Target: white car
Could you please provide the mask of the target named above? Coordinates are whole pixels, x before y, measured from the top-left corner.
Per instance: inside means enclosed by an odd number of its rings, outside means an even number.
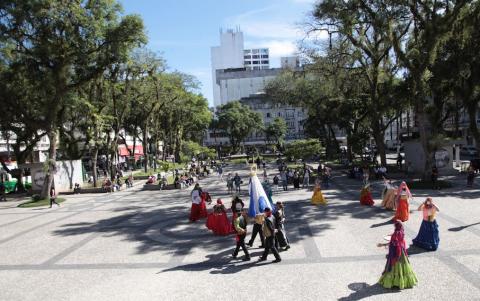
[[[462,146],[460,150],[460,155],[471,156],[476,156],[478,155],[478,151],[477,151],[476,147],[472,146]]]

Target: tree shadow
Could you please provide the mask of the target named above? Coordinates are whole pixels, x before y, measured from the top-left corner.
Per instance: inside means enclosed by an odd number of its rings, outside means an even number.
[[[480,222],[476,222],[478,223],[475,223],[467,225],[457,227],[449,228],[448,231],[457,232],[461,231],[465,229],[476,225],[480,225]]]
[[[169,272],[174,271],[207,271],[209,270],[211,274],[232,274],[251,268],[255,266],[263,265],[264,263],[260,264],[253,260],[254,257],[258,256],[263,252],[250,252],[250,256],[253,257],[251,261],[242,262],[242,252],[240,252],[238,257],[235,260],[231,255],[233,251],[234,247],[233,245],[232,248],[219,253],[206,256],[207,260],[200,262],[181,265],[163,270],[158,272],[157,274]]]
[[[349,289],[354,291],[348,296],[337,299],[340,301],[353,301],[371,297],[375,295],[397,293],[401,291],[397,289],[387,289],[383,287],[377,283],[373,285],[369,285],[363,282],[361,283],[352,283],[348,285]]]

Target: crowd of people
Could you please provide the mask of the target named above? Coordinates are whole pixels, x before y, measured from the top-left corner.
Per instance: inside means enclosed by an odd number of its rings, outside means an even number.
[[[281,258],[279,252],[290,249],[290,245],[285,228],[286,217],[284,204],[278,201],[274,206],[271,197],[271,189],[267,186],[268,180],[261,183],[256,174],[256,172],[252,172],[249,181],[249,185],[250,203],[247,211],[244,201],[240,198],[239,194],[235,194],[232,200],[230,208],[226,208],[222,200],[218,198],[210,213],[208,213],[206,205],[210,196],[197,183],[191,193],[191,199],[192,203],[189,218],[192,223],[206,217],[206,227],[216,235],[235,235],[235,248],[232,254],[233,258],[237,258],[240,249],[244,252],[243,260],[247,261],[251,260],[248,247],[252,248],[255,240],[259,236],[261,243],[260,248],[265,249],[258,261],[265,261],[271,251],[275,258],[274,262],[280,262]],[[235,185],[236,192],[240,192],[240,187],[243,182],[237,172],[233,177],[231,173],[227,177],[227,186],[230,192]],[[253,222],[253,230],[247,243],[246,244],[247,232],[247,225]],[[231,211],[231,218],[227,217]]]

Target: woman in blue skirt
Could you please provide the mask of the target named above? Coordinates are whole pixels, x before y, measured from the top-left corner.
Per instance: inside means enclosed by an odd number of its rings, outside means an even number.
[[[419,232],[417,236],[413,241],[414,245],[429,251],[433,251],[437,250],[440,241],[439,234],[438,225],[435,218],[436,213],[439,211],[438,207],[432,202],[432,198],[428,197],[419,207],[418,210],[423,212],[423,220]]]

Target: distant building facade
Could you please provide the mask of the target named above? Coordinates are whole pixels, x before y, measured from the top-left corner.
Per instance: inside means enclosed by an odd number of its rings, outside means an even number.
[[[238,28],[235,30],[227,30],[226,32],[220,31],[220,46],[211,47],[211,57],[212,75],[213,89],[214,105],[218,106],[222,104],[220,100],[220,88],[217,83],[216,78],[216,70],[220,69],[237,68],[244,68],[244,46],[243,33]]]
[[[257,70],[270,69],[269,50],[268,48],[261,48],[259,49],[245,49],[244,52],[244,67],[249,70]]]

